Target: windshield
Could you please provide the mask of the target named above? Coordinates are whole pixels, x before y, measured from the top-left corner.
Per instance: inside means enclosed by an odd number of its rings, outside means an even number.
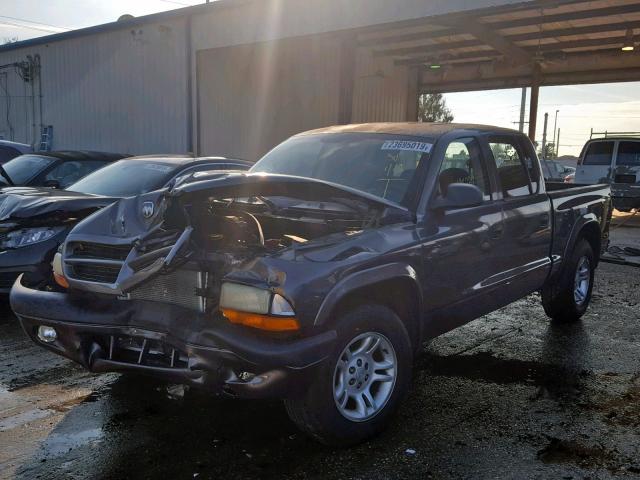
[[[171,164],[158,162],[137,160],[121,160],[92,173],[68,187],[67,190],[89,194],[112,197],[129,197],[161,188],[172,176],[175,167]]]
[[[39,174],[50,165],[56,161],[55,158],[33,155],[23,155],[17,157],[2,165],[4,169],[15,185],[23,185]],[[0,177],[0,181],[6,183],[5,177]]]
[[[278,146],[266,155],[253,166],[250,171],[301,176],[331,182],[349,187],[402,204],[411,181],[419,164],[427,159],[434,140],[426,138],[372,133],[331,133],[329,134],[314,134],[291,138]]]

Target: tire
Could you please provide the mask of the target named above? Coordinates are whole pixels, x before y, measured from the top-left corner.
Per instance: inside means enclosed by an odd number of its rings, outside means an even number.
[[[544,309],[547,315],[556,322],[568,323],[578,321],[587,310],[591,299],[594,280],[595,258],[592,247],[586,240],[580,239],[576,245],[572,254],[568,260],[567,264],[556,281],[544,287],[542,291],[542,301]],[[589,281],[586,285],[583,281]]]
[[[325,445],[337,447],[345,447],[359,443],[381,432],[386,426],[404,398],[410,385],[413,358],[411,342],[406,329],[399,317],[389,308],[378,305],[362,305],[338,319],[338,337],[334,350],[318,369],[310,387],[302,397],[285,400],[286,410],[292,421],[304,432]],[[395,368],[375,368],[370,362],[386,367],[395,359]],[[373,351],[371,356],[357,350],[364,347]],[[343,405],[342,410],[338,405],[338,401]],[[346,352],[351,352],[350,360]],[[342,395],[336,391],[345,391]]]

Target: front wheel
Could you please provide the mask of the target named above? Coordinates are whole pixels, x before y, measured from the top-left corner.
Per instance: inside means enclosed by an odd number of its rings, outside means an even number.
[[[380,432],[385,427],[406,393],[411,379],[412,359],[411,343],[404,325],[395,313],[386,307],[377,305],[366,305],[353,310],[338,321],[339,333],[336,348],[318,371],[308,390],[302,398],[285,400],[285,404],[290,418],[299,428],[326,445],[345,446],[356,444]]]
[[[543,306],[547,315],[555,321],[562,322],[570,322],[579,320],[587,309],[591,299],[594,279],[595,265],[595,259],[593,251],[589,243],[585,240],[579,240],[565,268],[557,280],[544,287],[542,291]]]

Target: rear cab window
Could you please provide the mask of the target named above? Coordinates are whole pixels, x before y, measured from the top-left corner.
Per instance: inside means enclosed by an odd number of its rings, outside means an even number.
[[[599,141],[590,143],[586,148],[581,163],[583,165],[604,165],[608,166],[612,164],[614,148],[614,141]]]
[[[640,167],[640,142],[634,141],[622,141],[619,143],[616,163],[617,166],[625,166]]]
[[[490,136],[488,139],[489,146],[492,154],[503,195],[506,199],[530,195],[539,191],[540,177],[536,163],[531,153],[527,151],[516,137],[507,135],[505,136]]]

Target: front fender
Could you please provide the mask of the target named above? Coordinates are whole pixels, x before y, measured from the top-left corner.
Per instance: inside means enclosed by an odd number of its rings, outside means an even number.
[[[411,280],[415,285],[415,290],[418,295],[419,311],[422,312],[423,300],[422,290],[417,272],[411,265],[397,262],[374,267],[356,272],[347,276],[338,282],[327,295],[321,305],[315,319],[314,326],[320,326],[326,323],[330,317],[336,305],[349,294],[364,287],[371,286],[386,281],[397,279]]]

